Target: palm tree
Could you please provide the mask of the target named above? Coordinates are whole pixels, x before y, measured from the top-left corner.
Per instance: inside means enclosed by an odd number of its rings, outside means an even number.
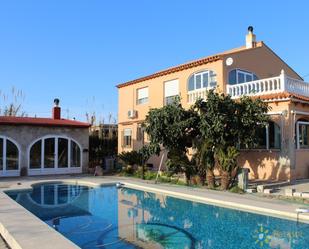
[[[195,159],[197,163],[197,165],[198,171],[203,183],[205,182],[205,174],[206,176],[207,183],[209,188],[214,188],[215,186],[215,179],[213,169],[214,171],[215,165],[215,155],[213,146],[205,139],[199,139],[195,145],[197,151],[195,155]]]

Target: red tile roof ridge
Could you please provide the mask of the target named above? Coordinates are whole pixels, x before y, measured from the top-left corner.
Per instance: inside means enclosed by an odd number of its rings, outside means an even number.
[[[70,127],[87,128],[91,126],[89,123],[82,122],[73,120],[65,119],[41,118],[43,117],[22,117],[4,116],[0,116],[0,125],[26,125],[41,126],[45,126],[66,127]]]

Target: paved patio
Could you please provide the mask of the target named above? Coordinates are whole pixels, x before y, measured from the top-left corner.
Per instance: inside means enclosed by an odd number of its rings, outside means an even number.
[[[5,242],[4,241],[2,237],[0,235],[0,249],[9,249],[9,248]]]

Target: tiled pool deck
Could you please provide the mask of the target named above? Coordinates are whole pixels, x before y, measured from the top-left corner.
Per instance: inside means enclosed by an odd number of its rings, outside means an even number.
[[[109,184],[117,182],[121,182],[130,187],[147,191],[160,193],[194,201],[205,203],[262,214],[263,213],[273,216],[296,220],[297,215],[295,209],[301,207],[301,205],[278,200],[272,200],[254,195],[247,194],[243,195],[211,190],[164,184],[155,184],[152,182],[143,181],[136,179],[121,177],[112,177],[108,176],[104,177],[78,176],[51,176],[47,177],[33,177],[4,179],[0,179],[0,232],[11,248],[36,249],[62,249],[64,248],[69,249],[78,248],[77,246],[45,224],[36,217],[7,196],[1,191],[11,189],[19,189],[30,188],[33,183],[52,181],[59,181],[98,186],[102,184]],[[300,220],[309,223],[309,214],[299,214]],[[52,244],[47,242],[52,240]]]
[[[0,249],[9,249],[1,236],[0,237]]]

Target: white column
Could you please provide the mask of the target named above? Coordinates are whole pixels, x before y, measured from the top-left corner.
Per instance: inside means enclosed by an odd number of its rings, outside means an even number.
[[[57,169],[58,169],[58,137],[55,137],[55,144],[54,159],[54,168]]]
[[[3,175],[6,175],[7,166],[6,159],[7,161],[6,156],[6,151],[7,139],[5,138],[3,138]]]
[[[44,168],[44,161],[45,147],[45,139],[42,139],[41,142],[41,172]]]
[[[269,146],[270,148],[269,141],[269,125],[267,125],[266,128],[266,149],[269,150],[270,149]]]
[[[296,132],[297,136],[296,137],[297,149],[300,149],[300,145],[299,136],[300,136],[299,131],[299,124],[300,123],[296,122],[296,130],[297,128]]]
[[[71,139],[68,139],[68,168],[72,167],[71,166]]]
[[[286,91],[287,86],[286,85],[286,75],[284,70],[282,68],[280,76],[280,81],[281,89],[282,91]]]

